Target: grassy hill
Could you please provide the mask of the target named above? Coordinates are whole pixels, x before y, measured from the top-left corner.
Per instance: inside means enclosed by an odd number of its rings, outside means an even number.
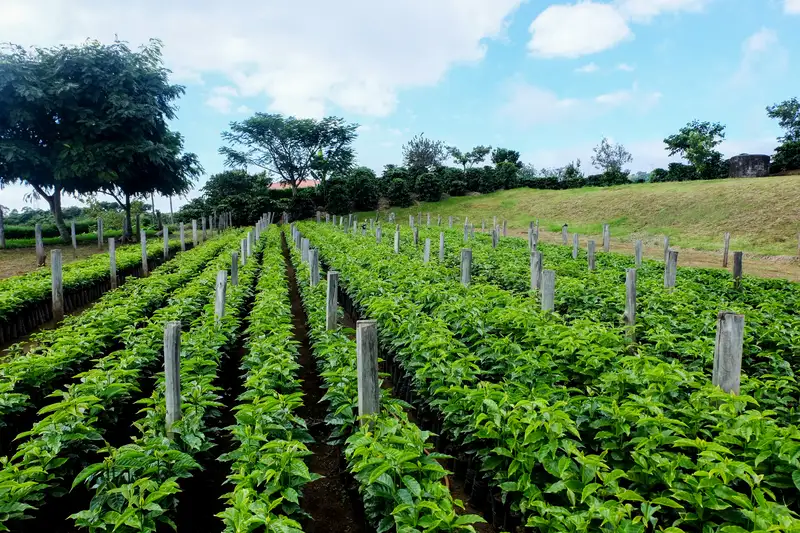
[[[723,232],[731,232],[731,248],[751,253],[769,255],[796,255],[800,230],[800,175],[763,178],[625,185],[613,187],[547,191],[524,188],[483,195],[451,198],[437,203],[423,203],[408,209],[391,208],[398,216],[399,222],[408,221],[408,215],[419,211],[443,215],[468,216],[478,225],[483,217],[490,226],[493,215],[507,220],[510,228],[520,231],[527,227],[531,220],[538,218],[543,229],[559,231],[562,224],[567,223],[570,231],[586,235],[601,235],[603,223],[610,223],[613,238],[626,240],[641,239],[653,243],[667,235],[673,245],[700,250],[720,250]],[[365,212],[361,218],[371,215]]]

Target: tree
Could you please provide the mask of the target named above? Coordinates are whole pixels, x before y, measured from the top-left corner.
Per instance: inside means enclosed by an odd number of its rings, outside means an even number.
[[[480,145],[475,147],[470,151],[463,153],[456,147],[447,147],[447,153],[465,170],[481,163],[482,163],[491,150],[491,147],[487,147]]]
[[[679,130],[679,132],[664,139],[665,144],[670,156],[678,154],[690,162],[696,169],[699,176],[707,177],[716,171],[722,157],[721,153],[714,149],[725,139],[725,126],[720,123],[703,122],[694,120]]]
[[[432,171],[438,166],[442,165],[446,158],[446,147],[442,141],[435,141],[424,137],[424,133],[422,133],[405,143],[402,149],[404,165],[410,169],[414,170],[418,169],[423,172]]]
[[[429,202],[437,202],[441,199],[442,191],[441,184],[437,175],[429,172],[418,175],[415,186],[415,191],[418,196],[419,200]]]
[[[776,149],[772,164],[772,171],[777,172],[800,169],[800,102],[796,97],[766,108],[769,118],[777,119],[785,134],[777,139],[780,144]]]
[[[310,176],[323,184],[328,174],[335,172],[344,173],[351,167],[354,157],[352,142],[356,139],[358,124],[349,124],[339,117],[327,117],[321,120],[309,119],[298,119],[292,116],[286,117],[279,114],[257,113],[242,122],[230,122],[230,130],[222,133],[222,139],[230,145],[220,148],[219,153],[226,157],[226,166],[243,169],[249,166],[256,167],[276,175],[282,183],[291,186],[293,196],[297,196],[299,184]]]
[[[631,162],[632,158],[631,154],[620,144],[611,144],[605,136],[599,145],[593,149],[594,153],[591,160],[593,165],[598,168],[602,169],[606,176],[619,176],[623,174],[623,166]]]
[[[379,190],[378,180],[373,170],[367,167],[361,166],[353,169],[348,173],[347,178],[348,185],[354,209],[358,211],[365,211],[372,210],[377,208],[380,195]]]
[[[36,48],[29,51],[17,46],[7,46],[0,53],[0,183],[22,182],[30,185],[36,194],[47,201],[62,239],[68,241],[69,233],[64,223],[61,202],[63,194],[90,194],[100,191],[121,191],[120,186],[152,179],[158,182],[150,190],[160,190],[160,179],[174,171],[177,163],[190,163],[189,174],[197,171],[196,158],[182,155],[181,139],[167,129],[167,121],[175,118],[174,100],[184,93],[183,86],[168,84],[168,71],[162,67],[161,43],[153,40],[135,53],[120,41],[105,46],[93,40],[78,46],[63,46],[47,49]]]
[[[523,165],[520,159],[520,153],[517,151],[504,148],[497,148],[492,151],[491,157],[492,163],[498,166],[502,163],[507,162],[514,164],[518,169],[522,169]]]

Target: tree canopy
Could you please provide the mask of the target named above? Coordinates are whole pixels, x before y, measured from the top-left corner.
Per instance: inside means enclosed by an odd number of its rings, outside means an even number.
[[[464,170],[478,164],[482,163],[491,150],[492,148],[480,145],[475,147],[471,150],[466,152],[462,152],[456,147],[452,146],[447,148],[448,153],[457,163],[461,165]]]
[[[228,145],[218,150],[226,159],[226,165],[231,168],[242,169],[249,167],[259,168],[277,176],[281,183],[289,185],[295,195],[301,182],[310,177],[323,183],[330,173],[344,173],[352,166],[355,156],[352,144],[356,137],[357,124],[350,124],[337,117],[327,117],[321,120],[289,118],[279,114],[258,113],[241,122],[231,122],[229,131],[223,132],[222,138]]]
[[[445,144],[441,141],[432,140],[424,137],[424,132],[411,139],[403,145],[402,150],[404,164],[406,167],[420,171],[430,171],[439,166],[444,162],[447,156],[447,150]]]
[[[611,174],[618,175],[623,173],[623,167],[633,160],[632,155],[620,144],[611,144],[608,139],[604,137],[599,145],[592,150],[594,154],[591,160],[593,165],[603,170],[605,174]]]
[[[777,120],[784,133],[778,140],[780,144],[775,150],[772,163],[772,171],[777,172],[795,170],[800,169],[800,101],[795,97],[775,105],[767,107],[767,113],[769,117]]]
[[[704,176],[716,165],[721,161],[723,155],[714,148],[725,139],[725,126],[720,123],[694,120],[679,130],[679,132],[664,139],[665,144],[670,156],[678,154],[686,159],[696,168],[699,175]]]

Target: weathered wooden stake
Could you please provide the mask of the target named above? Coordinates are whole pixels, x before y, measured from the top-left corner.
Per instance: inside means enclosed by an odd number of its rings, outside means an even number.
[[[169,227],[165,224],[163,227],[163,253],[164,261],[167,261],[169,258]]]
[[[326,331],[335,330],[337,326],[338,298],[338,288],[339,272],[335,271],[329,270],[327,274],[326,312]]]
[[[378,413],[380,409],[380,386],[378,376],[378,343],[377,322],[373,320],[359,320],[356,325],[357,364],[358,386],[358,415],[362,417]]]
[[[637,270],[634,268],[626,269],[626,298],[625,307],[624,322],[628,328],[630,339],[635,341],[636,306],[637,302]]]
[[[431,223],[431,215],[429,211],[427,214],[427,226],[430,227]]]
[[[227,277],[227,270],[219,270],[217,274],[215,288],[215,304],[214,308],[215,322],[218,326],[223,318],[225,312]]]
[[[594,240],[589,240],[587,249],[588,263],[588,267],[589,271],[595,271],[595,258],[596,244]]]
[[[541,278],[543,267],[542,256],[542,252],[534,250],[530,254],[530,289],[533,291],[538,291],[541,287]]]
[[[712,375],[712,384],[718,386],[725,392],[738,395],[740,390],[741,368],[743,352],[744,315],[728,311],[719,312],[718,318]]]
[[[466,287],[470,286],[471,278],[472,250],[466,248],[462,249],[461,260],[461,283]]]
[[[609,224],[603,224],[603,252],[609,252],[610,248],[610,228]]]
[[[463,228],[463,240],[465,243],[468,242],[469,238],[469,226],[465,225]]]
[[[309,250],[310,272],[310,285],[314,287],[319,284],[320,278],[320,271],[319,266],[318,251],[315,247]]]
[[[507,220],[503,220],[502,231],[503,237],[507,237]]]
[[[664,236],[664,252],[665,262],[667,262],[669,257],[670,249],[670,241],[668,236]]]
[[[97,239],[98,249],[102,249],[104,244],[103,233],[103,222],[102,218],[98,218],[97,221]]]
[[[149,269],[147,247],[147,239],[145,230],[140,230],[140,242],[142,261],[142,276],[146,278],[149,274]]]
[[[77,241],[75,221],[71,221],[71,242],[73,250],[73,257],[77,257]]]
[[[115,238],[109,238],[108,241],[109,250],[110,268],[110,286],[112,290],[117,288],[117,274],[116,253]]]
[[[197,247],[198,243],[198,235],[197,220],[193,218],[192,223],[192,235],[193,247]]]
[[[562,227],[562,243],[563,245],[567,245],[568,241],[568,226],[569,225],[565,224]]]
[[[730,232],[725,232],[723,240],[723,259],[722,266],[727,269],[728,263],[729,252],[730,240]]]
[[[449,216],[448,221],[449,219],[449,228],[453,229],[453,216]]]
[[[423,256],[423,260],[424,264],[425,264],[429,263],[430,259],[430,254],[431,242],[430,238],[426,238],[424,244]]]
[[[395,254],[399,254],[400,248],[400,237],[399,226],[397,226],[396,229],[394,236],[394,252]]]
[[[670,249],[667,262],[665,266],[664,284],[665,288],[674,288],[676,284],[677,266],[678,256],[678,252]]]
[[[61,322],[64,317],[64,299],[63,282],[62,259],[62,253],[60,249],[55,249],[51,251],[51,282],[53,318],[55,323]]]
[[[573,233],[573,244],[572,257],[573,259],[577,259],[578,255],[579,243],[579,236],[576,232],[574,235]]]
[[[643,244],[642,240],[636,240],[634,244],[635,258],[635,264],[636,268],[640,268],[642,264]]]
[[[184,251],[186,250],[185,237],[185,231],[184,224],[185,223],[181,222],[179,228],[180,242],[181,250]]]
[[[439,262],[443,264],[445,257],[445,242],[444,233],[440,231],[439,240]]]
[[[35,245],[37,260],[37,266],[41,267],[45,265],[45,254],[42,236],[41,224],[37,223],[35,226]]]
[[[742,278],[743,274],[743,252],[739,251],[735,251],[733,255],[733,271],[734,285],[737,289],[741,287]]]
[[[247,256],[246,254],[247,250],[247,246],[246,239],[242,238],[240,242],[240,256],[242,264],[243,265],[245,265],[247,261]]]
[[[418,226],[414,226],[413,231],[413,241],[415,246],[418,246],[419,242],[419,230]]]
[[[376,241],[379,245],[380,244],[382,240],[382,227],[379,223],[376,227],[375,232],[376,230]]]
[[[170,321],[166,323],[164,334],[164,354],[165,364],[166,428],[167,436],[171,441],[174,437],[173,425],[181,419],[181,401],[180,368],[181,321]]]
[[[554,311],[554,301],[555,279],[555,271],[547,269],[542,271],[541,280],[541,307],[543,311]]]
[[[492,231],[492,247],[496,249],[498,245],[498,230],[496,226]]]
[[[231,252],[231,286],[238,286],[238,274],[239,260],[239,256],[238,252]]]

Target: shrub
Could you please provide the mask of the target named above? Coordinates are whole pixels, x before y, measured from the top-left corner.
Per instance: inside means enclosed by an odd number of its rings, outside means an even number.
[[[800,169],[800,141],[788,141],[776,148],[775,153],[772,159],[771,168],[771,172],[782,172]]]
[[[464,182],[465,182],[467,191],[471,191],[475,192],[480,191],[481,187],[482,174],[482,170],[477,168],[468,168],[464,173]]]
[[[516,164],[507,161],[503,161],[497,165],[495,172],[496,176],[496,181],[506,190],[515,188],[519,186],[519,170]]]
[[[412,205],[412,201],[408,184],[406,181],[400,178],[393,178],[388,186],[387,196],[392,206],[407,207]]]
[[[668,171],[662,168],[655,168],[650,174],[650,182],[654,183],[659,182],[664,182],[669,181],[669,175]]]
[[[287,202],[287,210],[292,220],[299,220],[311,218],[316,214],[316,204],[315,202],[316,192],[315,188],[305,188],[298,190],[296,195]]]
[[[358,167],[351,172],[348,177],[349,191],[353,208],[357,211],[368,211],[376,209],[379,201],[380,195],[378,180],[374,172],[370,169],[366,167]]]
[[[325,184],[325,207],[327,212],[336,215],[344,215],[353,212],[353,202],[350,189],[351,185],[348,179],[342,176],[336,176],[327,180]]]
[[[668,174],[666,181],[685,181],[698,179],[696,168],[693,166],[680,163],[670,163],[667,170]]]
[[[417,176],[415,191],[420,201],[435,202],[441,200],[442,188],[438,176],[432,173],[424,173]]]

